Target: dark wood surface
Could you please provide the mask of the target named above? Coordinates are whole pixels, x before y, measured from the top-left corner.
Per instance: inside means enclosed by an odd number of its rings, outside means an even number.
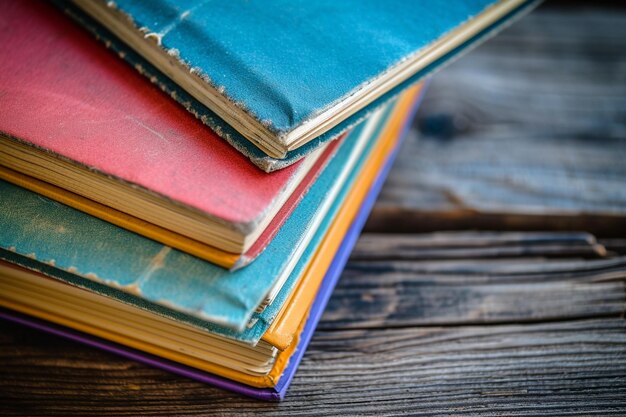
[[[586,230],[602,236],[623,236],[626,226],[626,54],[626,11],[589,7],[541,8],[435,76],[417,117],[412,135],[408,138],[368,224],[370,232],[414,232],[467,229],[518,230]]]
[[[210,414],[239,415],[274,414],[278,415],[397,414],[439,415],[444,414],[598,415],[626,414],[626,325],[624,318],[626,299],[626,257],[605,249],[587,234],[487,234],[463,232],[459,234],[363,236],[343,275],[283,404],[271,404],[248,399],[90,348],[4,322],[0,334],[0,406],[4,415],[95,415]],[[378,259],[377,239],[399,245],[415,256],[411,259]],[[475,256],[476,247],[491,249],[488,256]],[[570,249],[585,246],[591,250],[572,253]],[[438,256],[428,257],[435,246]],[[503,250],[504,257],[493,256]]]
[[[434,79],[414,128],[346,269],[283,403],[271,404],[248,399],[93,349],[5,322],[0,322],[0,415],[338,415],[626,415],[626,142],[626,13],[618,9],[592,8],[580,1],[573,8],[544,7],[440,73]],[[546,230],[542,233],[465,232],[422,234],[430,231],[455,229],[516,230]],[[557,230],[581,231],[563,234]]]

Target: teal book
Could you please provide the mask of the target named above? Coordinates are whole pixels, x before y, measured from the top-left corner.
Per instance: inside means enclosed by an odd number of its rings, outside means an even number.
[[[248,267],[232,272],[63,205],[6,182],[0,182],[0,258],[136,306],[193,326],[236,338],[256,342],[269,324],[304,270],[359,173],[389,116],[393,105],[359,126],[348,135],[335,156],[262,254]],[[265,302],[271,307],[255,315],[255,311]]]
[[[328,140],[333,139],[404,89],[531,9],[538,2],[525,0],[393,1],[338,1],[324,0],[312,2],[299,0],[262,1],[138,0],[54,0],[58,4],[139,70],[264,170],[271,171],[289,165]]]

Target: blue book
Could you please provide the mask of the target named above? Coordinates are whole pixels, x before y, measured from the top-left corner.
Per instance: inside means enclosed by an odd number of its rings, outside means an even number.
[[[531,9],[538,2],[533,0],[387,1],[244,1],[157,0],[148,2],[137,0],[55,0],[65,9],[123,57],[263,169],[269,171],[287,166],[355,124],[405,88],[491,34],[505,23]]]

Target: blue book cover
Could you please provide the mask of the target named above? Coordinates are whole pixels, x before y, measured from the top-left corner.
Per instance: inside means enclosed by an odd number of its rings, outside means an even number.
[[[270,171],[289,165],[321,144],[334,138],[404,89],[492,33],[513,17],[531,9],[538,1],[510,0],[417,1],[355,2],[318,1],[233,2],[156,0],[151,2],[121,0],[114,2],[82,0],[55,0],[138,69],[263,169]]]
[[[391,112],[389,107],[386,112],[357,127],[345,140],[336,155],[266,249],[254,263],[240,270],[231,272],[190,255],[163,245],[6,182],[0,181],[0,258],[41,272],[54,277],[197,327],[246,340],[259,339],[258,329],[251,329],[242,335],[253,314],[281,275],[288,277],[283,291],[290,291],[315,249],[305,250],[310,243],[315,245],[331,223],[323,220],[328,211],[332,214],[342,202],[375,143],[375,138]],[[268,324],[284,299],[284,295],[277,297],[277,304],[256,319],[259,326]],[[319,214],[326,203],[325,213]]]

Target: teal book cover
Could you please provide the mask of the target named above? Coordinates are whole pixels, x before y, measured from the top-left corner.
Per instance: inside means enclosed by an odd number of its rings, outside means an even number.
[[[6,182],[0,182],[0,258],[41,272],[48,275],[197,327],[234,337],[245,329],[256,310],[282,274],[288,278],[273,307],[255,317],[259,326],[268,326],[286,296],[284,291],[289,291],[315,251],[306,249],[320,240],[331,222],[322,220],[335,212],[351,186],[374,143],[373,136],[378,133],[377,128],[385,124],[389,111],[377,118],[358,126],[346,139],[333,159],[263,253],[250,265],[243,269],[232,272],[148,239]],[[238,339],[259,339],[259,331],[253,327]]]
[[[536,5],[537,1],[509,0],[417,1],[413,2],[333,1],[306,2],[296,1],[158,1],[119,0],[115,2],[78,0],[55,0],[65,9],[149,78],[160,86],[264,170],[271,171],[289,165],[321,144],[334,138],[404,89],[491,34],[505,23]]]

